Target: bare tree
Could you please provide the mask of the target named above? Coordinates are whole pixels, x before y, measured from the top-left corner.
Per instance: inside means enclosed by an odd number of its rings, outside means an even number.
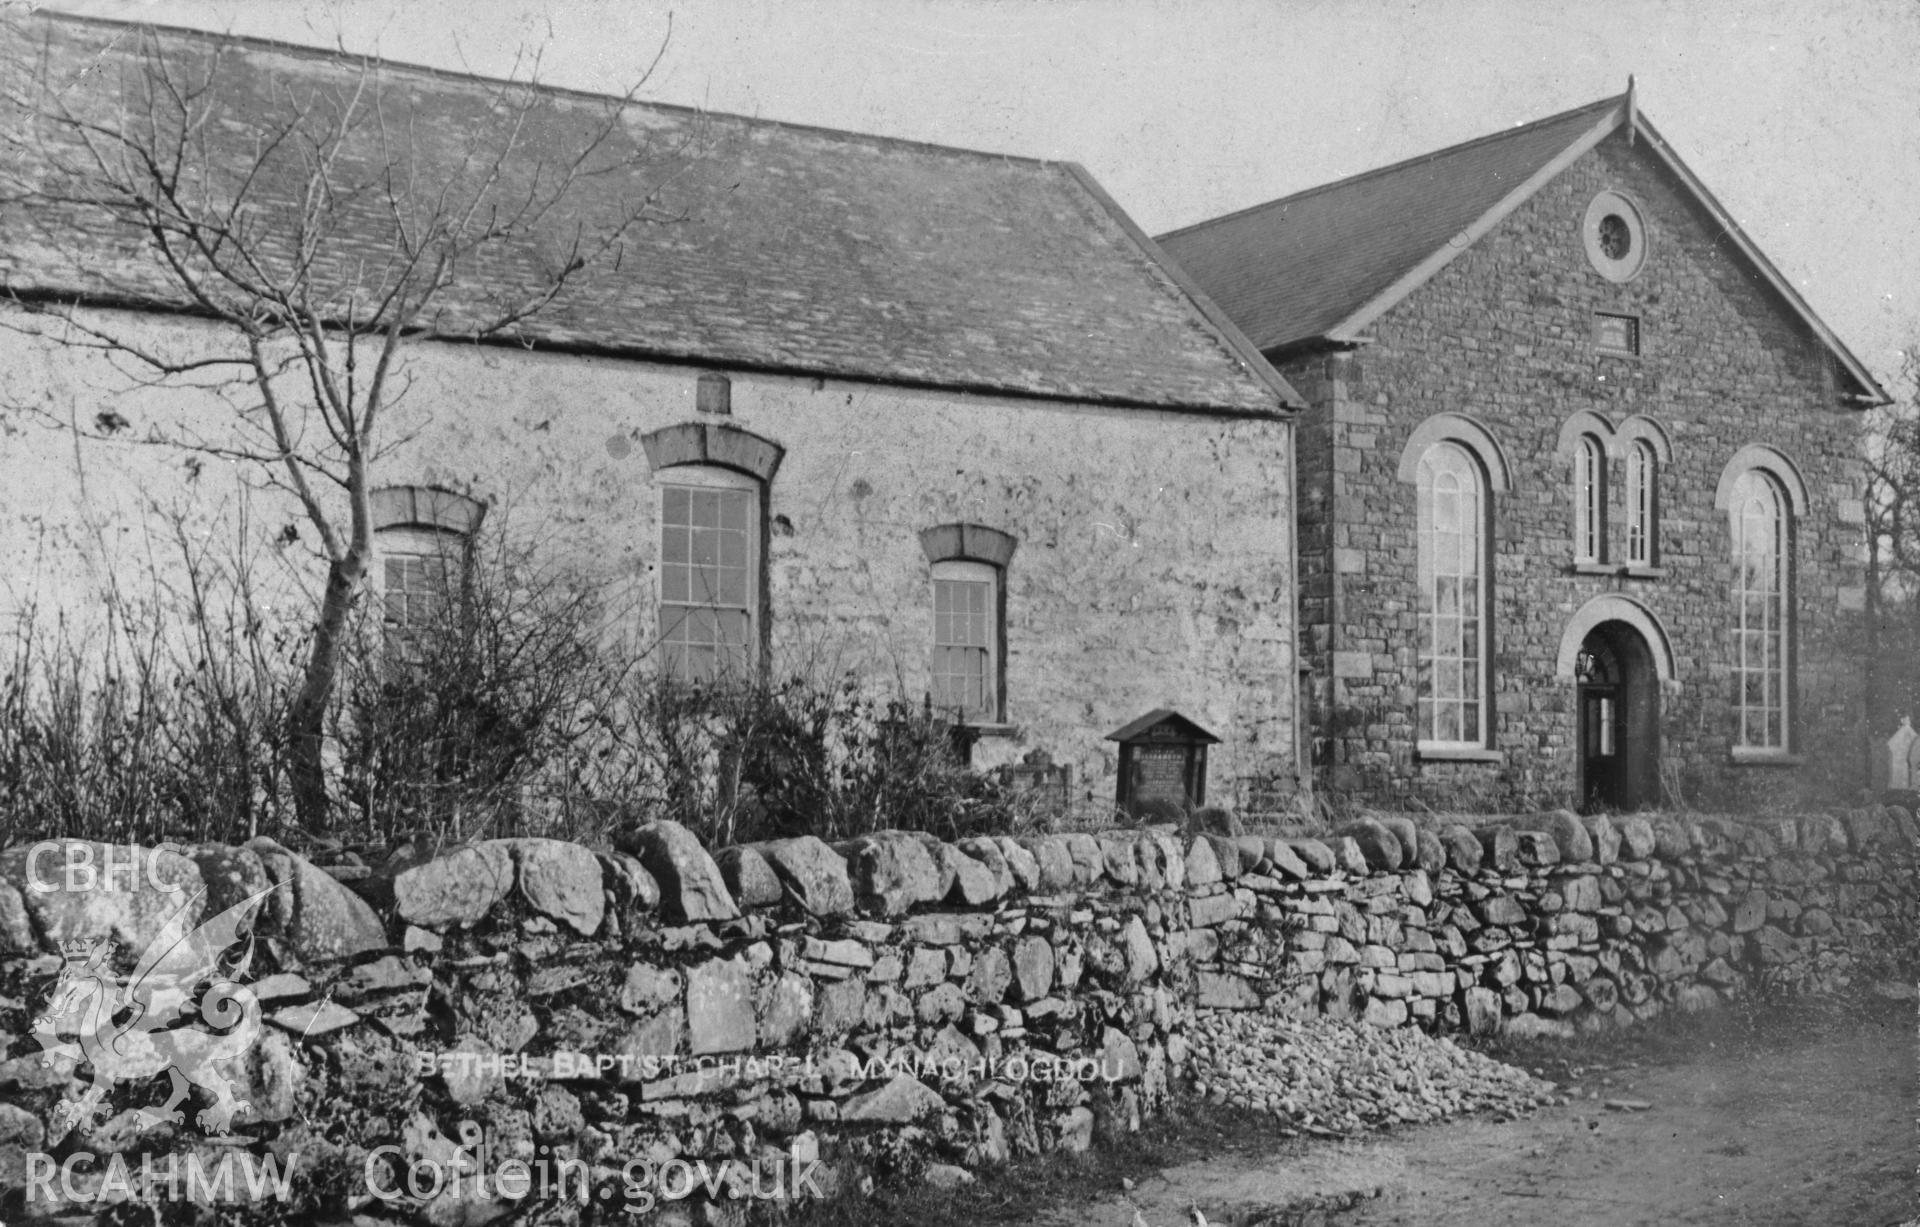
[[[1862,438],[1866,467],[1867,559],[1867,614],[1863,649],[1869,760],[1877,739],[1884,738],[1898,715],[1913,715],[1920,696],[1920,350],[1908,350],[1895,401],[1875,409]]]
[[[1870,557],[1880,573],[1889,578],[1899,577],[1902,588],[1920,580],[1920,349],[1908,353],[1901,380],[1904,395],[1874,411],[1875,417],[1866,434]]]
[[[223,399],[220,431],[153,422],[125,437],[239,461],[298,500],[325,568],[303,672],[287,717],[292,786],[301,825],[318,830],[328,821],[324,714],[337,679],[350,610],[369,568],[376,465],[395,442],[390,411],[407,388],[406,348],[417,337],[536,340],[536,319],[565,309],[589,278],[615,271],[638,228],[675,219],[662,193],[698,161],[702,136],[696,123],[648,124],[630,105],[646,75],[623,98],[562,97],[537,85],[538,60],[523,65],[524,80],[490,82],[393,67],[371,58],[274,50],[214,37],[32,19],[12,23],[0,128],[0,226],[16,237],[0,242],[13,326],[105,354],[133,380],[203,389]],[[170,345],[91,308],[102,304],[182,311],[211,323],[211,338]],[[101,422],[107,434],[135,424]]]

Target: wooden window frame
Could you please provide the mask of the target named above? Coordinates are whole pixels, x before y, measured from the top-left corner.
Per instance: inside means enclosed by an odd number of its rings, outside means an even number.
[[[418,633],[431,622],[414,620],[413,601],[418,597],[424,606],[429,593],[408,591],[405,580],[413,562],[420,563],[419,571],[440,570],[443,595],[460,592],[470,580],[473,541],[488,508],[477,499],[432,486],[386,486],[369,493],[373,551],[368,573],[378,593],[383,641],[409,659],[419,658]],[[395,597],[399,597],[406,612],[394,617]],[[395,589],[396,576],[401,580],[400,591]]]
[[[678,465],[661,470],[657,478],[658,493],[656,529],[655,607],[658,624],[656,644],[663,673],[685,683],[702,684],[756,678],[764,667],[766,623],[765,544],[766,507],[765,486],[756,476],[728,468],[706,465]],[[708,580],[707,600],[691,588],[704,566],[699,557],[699,534],[705,532],[721,552],[712,566],[740,572],[744,585],[737,601],[712,592],[713,577]],[[720,516],[712,526],[669,518],[676,501],[686,502],[690,515],[704,497],[715,495]],[[711,614],[716,630],[711,642],[682,641],[675,633],[697,620],[700,610]],[[721,637],[717,625],[731,615],[738,615],[742,628],[737,645]],[[726,536],[737,531],[744,554],[736,565],[724,562]],[[735,528],[725,522],[726,495],[736,495],[746,501]],[[687,655],[694,650],[715,652],[711,669],[690,670]],[[684,530],[687,558],[673,560],[672,536]],[[722,665],[726,649],[737,647],[739,655],[732,667]],[[686,568],[687,587],[679,586],[679,568]]]
[[[1418,463],[1416,484],[1418,609],[1417,678],[1414,718],[1418,751],[1427,753],[1488,751],[1493,743],[1493,707],[1490,696],[1491,598],[1491,480],[1476,451],[1459,439],[1442,439],[1427,448]],[[1436,514],[1442,497],[1455,502],[1451,529],[1444,530]],[[1457,736],[1443,738],[1443,705],[1457,711]],[[1445,580],[1454,580],[1453,613],[1446,613]],[[1446,684],[1449,664],[1458,672],[1458,687]],[[1442,572],[1448,550],[1455,568]],[[1442,653],[1443,644],[1457,650]]]
[[[1003,686],[1004,601],[1001,569],[991,563],[950,558],[931,565],[934,627],[930,672],[934,708],[954,714],[958,722],[966,724],[996,724],[1004,721]],[[943,616],[941,597],[944,585],[949,594],[959,591],[962,584],[984,598],[979,605],[979,642],[972,642],[973,636],[942,635]],[[943,652],[980,652],[981,656],[978,680],[981,701],[973,705],[943,692],[942,679],[963,676],[941,668]],[[947,610],[943,617],[950,623],[960,611]]]
[[[1733,750],[1736,758],[1762,759],[1793,754],[1795,636],[1793,614],[1794,567],[1792,503],[1783,482],[1764,468],[1752,467],[1737,475],[1728,498],[1732,587],[1730,666],[1732,677]],[[1751,584],[1755,572],[1765,572],[1761,586]],[[1752,693],[1756,683],[1759,689],[1757,701]]]
[[[1590,434],[1582,434],[1573,453],[1574,559],[1576,564],[1602,565],[1608,561],[1608,457],[1606,447],[1600,439]]]
[[[1626,564],[1631,567],[1655,567],[1659,565],[1659,478],[1661,466],[1658,450],[1650,439],[1638,438],[1629,441],[1625,449],[1625,514]]]
[[[1008,592],[1007,577],[1018,540],[1006,532],[973,523],[951,523],[924,530],[919,534],[922,550],[930,566],[929,613],[936,619],[928,638],[929,701],[936,707],[942,707],[933,692],[940,648],[936,585],[945,580],[991,583],[988,630],[991,647],[986,680],[993,693],[981,712],[945,707],[962,725],[977,728],[1005,728],[1008,717]]]

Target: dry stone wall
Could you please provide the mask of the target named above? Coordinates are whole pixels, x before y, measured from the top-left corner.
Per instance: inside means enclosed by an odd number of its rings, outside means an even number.
[[[1365,820],[1328,839],[1182,835],[1169,829],[943,842],[897,831],[830,846],[808,837],[708,852],[671,822],[639,827],[613,852],[542,839],[495,840],[372,873],[350,885],[267,839],[238,848],[130,849],[63,841],[0,852],[0,1217],[87,1214],[142,1193],[125,1170],[274,1156],[296,1178],[261,1211],[445,1224],[488,1222],[544,1195],[550,1215],[591,1220],[659,1200],[674,1163],[730,1164],[735,1181],[662,1203],[669,1221],[734,1221],[747,1193],[809,1196],[887,1170],[977,1166],[1135,1128],[1203,1061],[1212,1094],[1244,1099],[1221,1049],[1252,1015],[1337,1015],[1391,1028],[1559,1031],[1627,1023],[1770,986],[1830,988],[1915,933],[1915,825],[1904,809],[1747,822],[1545,817],[1516,826],[1420,828],[1403,819]],[[247,988],[235,1013],[148,976],[131,1009],[87,1014],[85,987],[95,942],[118,943],[100,992],[120,995],[138,956],[200,930],[213,950],[223,915],[251,922],[248,965],[221,970]],[[156,1123],[169,1055],[193,1084],[182,1121]],[[172,1011],[182,1028],[143,1030],[139,1016]],[[246,1041],[192,1049],[179,1030]],[[524,1163],[529,1188],[484,1180]],[[744,1190],[746,1164],[772,1177]]]

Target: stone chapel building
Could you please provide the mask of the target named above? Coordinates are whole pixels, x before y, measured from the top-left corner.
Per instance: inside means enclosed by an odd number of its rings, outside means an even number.
[[[1716,807],[1850,793],[1861,780],[1859,667],[1846,639],[1864,600],[1863,473],[1856,459],[1858,410],[1886,399],[1873,377],[1810,309],[1635,106],[1633,92],[1161,236],[1161,244],[1312,404],[1300,425],[1301,623],[1314,780],[1332,795],[1395,803],[1633,807],[1680,802]]]
[[[315,294],[365,301],[408,213],[463,173],[509,120],[527,126],[500,173],[516,190],[610,112],[616,121],[591,173],[543,229],[480,253],[405,348],[407,391],[394,406],[371,500],[375,555],[360,602],[391,625],[444,578],[445,559],[481,530],[516,531],[554,571],[603,595],[609,629],[644,665],[698,681],[730,670],[834,684],[849,676],[964,723],[980,768],[1043,752],[1069,771],[1075,808],[1111,808],[1118,757],[1107,733],[1165,707],[1216,733],[1208,800],[1271,809],[1299,791],[1291,449],[1298,396],[1081,167],[498,82],[253,40],[47,15],[17,16],[6,27],[10,98],[36,80],[76,114],[112,117],[193,101],[192,191],[248,193],[240,216],[269,264],[295,249],[305,190],[299,140],[263,140],[287,108],[360,98],[335,190],[359,193],[328,217]],[[294,497],[230,455],[148,444],[159,437],[228,441],[236,408],[190,378],[144,384],[69,329],[0,328],[0,632],[99,609],[103,592],[152,596],[185,589],[181,551],[256,579],[260,616],[296,629],[314,616],[315,534]],[[234,341],[218,312],[252,308],[184,296],[145,228],[59,186],[64,164],[89,165],[55,124],[44,140],[8,143],[0,203],[0,297],[18,305],[79,304],[83,322],[156,353],[198,355]],[[519,299],[627,197],[652,192],[655,220],[511,327],[477,336],[473,321]],[[379,168],[392,147],[407,149],[396,190]],[[321,496],[341,512],[342,492],[315,478]],[[10,132],[33,136],[36,122],[9,114]],[[181,87],[156,89],[156,64]]]

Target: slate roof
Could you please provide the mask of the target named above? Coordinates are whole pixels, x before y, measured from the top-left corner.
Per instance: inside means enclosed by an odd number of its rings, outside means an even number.
[[[1638,111],[1628,93],[1161,235],[1157,242],[1264,353],[1276,355],[1315,342],[1350,340],[1376,317],[1472,243],[1600,139],[1627,124],[1721,225],[1726,241],[1830,352],[1864,399],[1885,400],[1885,393]]]
[[[1475,220],[1619,102],[1609,99],[1535,123],[1378,169],[1160,236],[1161,246],[1194,276],[1263,351],[1324,334]]]
[[[491,249],[444,299],[428,330],[458,338],[562,259],[573,226],[588,234],[627,199],[657,187],[660,224],[643,227],[622,247],[617,272],[593,273],[511,332],[517,343],[712,366],[1150,408],[1267,415],[1303,403],[1216,308],[1182,286],[1183,277],[1079,167],[650,104],[627,103],[607,154],[652,150],[646,161],[583,180],[538,236],[508,249]],[[290,98],[351,89],[364,78],[377,93],[389,138],[412,142],[411,167],[424,187],[459,179],[462,161],[501,121],[501,83],[392,63],[365,77],[357,62],[305,48],[183,31],[145,30],[171,63],[213,64],[220,104],[236,117],[272,113]],[[80,210],[0,203],[0,277],[14,293],[80,295],[142,307],[191,309],[150,260],[141,266],[141,237],[105,228]],[[109,105],[140,80],[139,27],[40,15],[14,26],[31,34],[29,59],[9,58],[11,72],[45,71],[78,109]],[[606,98],[541,87],[516,159],[574,146],[611,104]],[[355,259],[377,267],[392,236],[393,220],[372,200],[349,202],[347,230],[328,243],[335,286],[353,283]],[[255,183],[266,217],[289,213],[297,173]],[[245,131],[219,153],[239,160],[251,150]],[[356,141],[346,161],[379,157],[369,138]],[[14,145],[14,158],[49,156]]]

